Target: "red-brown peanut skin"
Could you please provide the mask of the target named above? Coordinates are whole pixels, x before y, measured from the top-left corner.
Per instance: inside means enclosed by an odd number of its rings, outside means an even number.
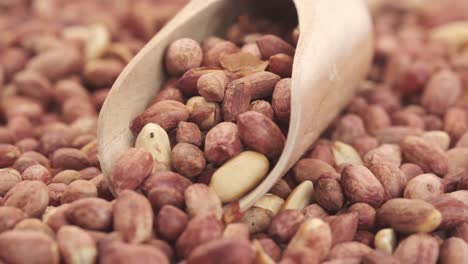
[[[165,239],[172,241],[176,240],[179,236],[185,229],[187,225],[189,219],[186,213],[180,209],[174,206],[170,205],[164,205],[159,211],[156,217],[155,222],[155,227],[159,234]]]
[[[27,216],[24,212],[19,209],[15,207],[7,206],[4,206],[0,207],[0,232],[3,232],[13,228],[16,224],[27,217]]]
[[[117,264],[140,263],[149,263],[168,264],[170,263],[168,259],[164,253],[159,249],[153,246],[148,245],[132,244],[127,244],[119,242],[116,242],[109,245],[100,257],[100,263],[105,264]]]
[[[27,263],[48,264],[59,264],[59,254],[57,245],[55,241],[47,235],[41,232],[31,231],[13,230],[15,231],[8,231],[0,234],[0,258],[8,263],[17,264]]]
[[[279,127],[270,119],[264,115],[253,111],[249,111],[239,115],[237,124],[238,124],[240,138],[245,145],[265,155],[271,159],[275,159],[280,156],[285,144],[285,138]]]
[[[16,146],[8,144],[0,144],[0,167],[4,168],[10,166],[18,159],[20,155],[20,151]]]
[[[151,205],[146,197],[132,190],[124,190],[119,196],[113,206],[114,214],[113,220],[114,226],[114,230],[119,231],[123,236],[124,240],[130,243],[137,243],[142,242],[151,237],[153,225],[153,219],[154,217]]]
[[[96,243],[92,237],[87,233],[83,230],[77,227],[73,226],[63,226],[57,233],[57,241],[61,254],[64,258],[65,262],[71,264],[80,262],[81,263],[95,263],[97,256],[97,248]]]
[[[150,174],[152,172],[154,161],[151,154],[149,152],[139,149],[134,148],[130,148],[123,153],[117,160],[114,165],[111,172],[110,177],[111,183],[114,190],[117,194],[126,189],[131,189],[133,190],[139,187],[143,182]]]
[[[252,245],[247,241],[243,240],[229,239],[219,239],[204,244],[198,247],[192,251],[187,260],[187,264],[214,264],[221,263],[232,264],[243,263],[247,264],[254,263],[255,257],[255,252]]]
[[[435,264],[437,261],[439,253],[439,246],[436,239],[427,234],[421,233],[417,234],[414,234],[401,241],[393,254],[403,263],[416,263],[420,262],[422,263]]]
[[[43,182],[37,181],[22,181],[17,184],[12,188],[8,191],[4,198],[4,206],[11,206],[16,207],[24,211],[28,216],[33,217],[38,217],[42,215],[49,203],[49,198],[47,186]]]
[[[379,207],[382,203],[384,199],[384,190],[381,184],[373,174],[366,167],[359,165],[349,165],[344,168],[341,179],[341,183],[343,190],[346,197],[351,203],[356,203],[360,202],[367,203],[374,207]]]
[[[152,105],[139,115],[133,120],[131,125],[131,129],[136,135],[147,123],[155,123],[161,126],[164,130],[169,130],[176,127],[179,122],[188,120],[190,114],[188,110],[185,105],[177,101],[169,100],[165,100],[159,102]]]
[[[332,245],[336,245],[343,242],[352,241],[355,236],[358,227],[359,217],[358,213],[354,212],[347,213],[334,216],[328,216],[325,220],[330,226],[332,233]]]
[[[222,229],[221,224],[216,218],[215,214],[206,214],[204,215],[198,215],[191,219],[183,233],[178,238],[175,245],[177,254],[180,258],[184,258],[188,257],[191,252],[197,247],[207,242],[220,238],[222,235]]]
[[[205,155],[208,161],[212,163],[220,165],[240,153],[243,149],[243,145],[240,139],[239,134],[238,126],[236,124],[229,122],[223,122],[218,124],[214,128],[210,129],[206,136],[204,149]]]
[[[67,209],[65,213],[68,221],[73,224],[89,230],[107,230],[111,226],[112,220],[112,204],[104,199],[98,198],[82,198],[84,199],[77,200],[70,204]]]
[[[274,217],[268,230],[268,234],[274,239],[279,242],[283,243],[287,243],[294,235],[305,218],[302,212],[298,210],[293,210],[289,209],[291,210],[286,210],[282,211]]]
[[[280,38],[276,36],[272,35],[265,35],[261,37],[256,41],[256,42],[264,59],[268,59],[272,56],[281,53],[291,56],[295,55],[294,54],[294,49],[291,45]]]

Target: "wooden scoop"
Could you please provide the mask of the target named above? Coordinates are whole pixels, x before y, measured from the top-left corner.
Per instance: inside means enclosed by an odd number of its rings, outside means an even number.
[[[353,95],[359,83],[365,76],[369,69],[373,50],[371,20],[363,0],[294,0],[300,29],[300,36],[295,55],[292,78],[292,95],[290,126],[285,148],[276,165],[265,179],[254,189],[240,200],[240,209],[245,210],[251,206],[266,193],[294,164],[348,102]],[[108,176],[116,159],[127,149],[134,145],[135,137],[129,129],[132,120],[146,108],[155,95],[159,92],[159,88],[165,79],[164,60],[165,49],[173,41],[180,38],[187,37],[200,41],[211,35],[223,35],[230,24],[239,16],[259,3],[255,1],[221,0],[193,0],[152,39],[135,57],[123,71],[113,86],[101,110],[98,129],[99,155],[102,171]],[[271,7],[272,2],[293,5],[288,0],[270,1],[266,7]]]

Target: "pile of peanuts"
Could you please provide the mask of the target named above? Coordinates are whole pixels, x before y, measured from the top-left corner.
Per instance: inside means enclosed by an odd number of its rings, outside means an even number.
[[[113,82],[128,61],[186,1],[179,0],[80,0],[19,0],[0,2],[0,100],[2,125],[0,133],[0,263],[178,263],[329,264],[468,263],[468,3],[464,0],[428,1],[413,0],[375,1],[372,8],[375,30],[375,58],[367,79],[360,84],[357,95],[310,149],[274,187],[250,209],[240,213],[235,202],[266,176],[281,154],[288,132],[292,63],[299,30],[265,18],[243,15],[223,36],[209,37],[200,43],[186,38],[175,40],[166,50],[165,63],[169,79],[145,110],[128,125],[136,137],[135,146],[120,156],[109,175],[103,176],[98,160],[96,134],[97,114]]]

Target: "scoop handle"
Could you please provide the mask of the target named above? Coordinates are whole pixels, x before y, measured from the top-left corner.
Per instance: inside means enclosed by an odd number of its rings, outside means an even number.
[[[240,208],[244,210],[251,206],[273,187],[272,186],[287,172],[319,136],[332,120],[344,107],[356,90],[359,81],[363,79],[370,66],[373,48],[372,35],[372,25],[369,13],[363,0],[294,0],[298,14],[300,33],[299,41],[296,50],[293,68],[291,99],[291,115],[289,131],[285,147],[279,161],[265,180],[239,202]]]

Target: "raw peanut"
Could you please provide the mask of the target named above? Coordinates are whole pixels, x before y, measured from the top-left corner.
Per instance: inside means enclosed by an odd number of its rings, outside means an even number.
[[[281,53],[291,56],[293,56],[295,51],[293,47],[291,45],[280,38],[276,36],[272,35],[265,35],[261,37],[256,41],[256,42],[262,55],[263,59],[268,59],[272,56]]]
[[[3,168],[5,169],[0,169],[0,196],[4,196],[12,187],[22,180],[21,177],[20,173],[14,169],[10,168]]]
[[[462,91],[462,84],[460,79],[458,75],[454,72],[450,70],[443,70],[434,74],[431,78],[427,84],[423,93],[421,97],[421,102],[422,106],[426,108],[430,113],[437,114],[444,114],[450,106],[454,104],[460,96]]]
[[[17,137],[13,135],[15,134],[7,128],[5,127],[0,127],[0,143],[3,144],[15,144],[16,138]],[[20,147],[20,151],[22,151],[21,149]],[[17,143],[16,146],[18,147]]]
[[[448,172],[451,173],[456,173],[460,171],[462,169],[467,169],[468,167],[468,159],[466,155],[468,154],[468,148],[460,148],[456,147],[451,149],[446,152],[446,155],[448,159]]]
[[[258,241],[258,243],[262,248],[265,253],[272,259],[276,261],[278,261],[281,257],[281,251],[280,247],[276,244],[276,242],[269,238],[261,238],[257,240],[252,241],[254,242],[254,247],[256,247],[255,243]]]
[[[198,175],[202,172],[206,165],[206,161],[204,157],[203,152],[197,147],[191,144],[187,143],[178,143],[172,150],[171,156],[172,164],[175,170],[181,174],[187,177],[193,177]]]
[[[188,221],[188,217],[185,212],[182,211],[176,207],[169,205],[164,205],[159,211],[156,217],[155,222],[155,226],[158,232],[162,237],[171,241],[175,241],[184,230],[186,228]]]
[[[47,186],[48,188],[49,201],[49,205],[57,206],[61,204],[61,200],[64,193],[67,188],[67,185],[63,183],[52,183]]]
[[[118,194],[122,191],[126,189],[134,189],[138,188],[141,184],[150,174],[153,168],[154,161],[152,157],[151,153],[144,150],[133,148],[127,150],[116,160],[114,165],[110,174],[110,180],[113,190]]]
[[[368,204],[364,203],[356,203],[349,207],[348,212],[357,212],[358,214],[358,229],[361,230],[370,230],[374,227],[376,219],[376,211],[373,207]]]
[[[290,194],[289,194],[282,207],[281,210],[294,209],[302,210],[304,208],[312,202],[314,195],[314,187],[312,182],[310,181],[305,181],[300,184],[294,188]]]
[[[242,82],[236,81],[238,82],[231,82],[227,87],[225,92],[224,99],[222,106],[222,110],[224,121],[231,122],[236,122],[238,115],[243,113],[249,110],[250,103],[252,99],[251,91],[248,85]]]
[[[358,115],[352,114],[347,114],[340,118],[333,132],[332,136],[332,140],[336,141],[340,141],[348,144],[353,143],[354,140],[365,135],[366,133],[363,121]]]
[[[292,191],[291,188],[285,180],[281,179],[276,182],[276,184],[271,188],[270,193],[271,193],[278,196],[283,199],[286,199],[291,192]]]
[[[80,178],[86,180],[90,181],[94,178],[102,174],[100,169],[99,169],[95,167],[90,167],[83,169],[79,171],[80,175]]]
[[[70,204],[64,204],[57,207],[48,207],[46,211],[44,213],[42,217],[43,221],[44,222],[56,232],[58,231],[60,227],[64,225],[68,225],[69,223],[66,217],[66,212]]]
[[[239,115],[237,124],[238,124],[240,138],[244,144],[252,149],[265,155],[271,159],[275,159],[280,156],[285,144],[285,138],[278,126],[270,119],[269,119],[264,115],[253,111],[249,111]]]
[[[358,213],[354,212],[347,213],[334,216],[327,217],[325,220],[330,226],[332,234],[332,245],[336,245],[343,242],[352,241],[354,238],[357,231],[358,225]]]
[[[16,146],[8,144],[0,144],[0,167],[8,167],[12,165],[19,158],[21,153],[19,149]]]
[[[50,168],[50,164],[48,159],[43,155],[37,152],[33,151],[29,151],[22,154],[19,159],[17,159],[13,165],[14,169],[21,173],[28,167],[35,164],[40,164],[48,168]]]
[[[334,163],[338,166],[345,164],[354,164],[359,165],[363,164],[363,163],[360,156],[353,147],[349,145],[339,141],[337,141],[333,144],[332,151],[334,159]]]
[[[394,249],[395,249],[397,243],[397,239],[396,234],[394,230],[390,228],[385,228],[387,229],[382,229],[377,232],[374,239],[374,245],[376,249],[383,251],[389,254],[392,254]]]
[[[187,260],[187,264],[214,264],[222,262],[223,263],[233,264],[238,263],[253,263],[255,259],[255,253],[254,249],[249,242],[242,240],[233,240],[222,239],[218,240],[211,241],[198,247],[191,252]]]
[[[290,119],[291,97],[291,78],[287,78],[279,81],[275,85],[272,97],[272,106],[276,116],[280,122],[284,124],[288,124]]]
[[[39,150],[46,155],[49,155],[53,153],[57,150],[61,148],[70,147],[71,145],[73,136],[70,130],[66,127],[57,127],[57,128],[46,130],[42,135],[39,140],[40,145]]]
[[[468,188],[464,188],[465,182],[467,178],[468,180],[468,171],[460,169],[459,172],[450,172],[446,175],[444,176],[443,181],[445,189],[445,192],[453,192],[457,190],[458,189],[468,189]]]
[[[302,182],[308,180],[314,182],[316,182],[321,175],[326,174],[336,174],[336,170],[330,165],[322,160],[309,158],[305,158],[300,160],[294,165],[293,169],[293,173],[297,182]]]
[[[188,186],[189,186],[193,183],[191,181],[179,174],[174,172],[163,171],[161,172],[157,172],[147,178],[144,182],[142,186],[141,186],[144,192],[148,193],[151,189],[159,187],[164,187],[176,190],[175,191],[183,194]]]
[[[20,116],[24,116],[31,120],[37,120],[43,115],[44,111],[44,107],[40,103],[33,99],[28,98],[23,96],[9,96],[7,101],[4,98],[2,102],[4,115],[8,121],[15,117]]]
[[[253,246],[255,249],[256,254],[255,263],[258,264],[271,264],[275,263],[275,259],[274,261],[271,256],[267,253],[261,244],[258,240],[254,240],[253,242]],[[277,256],[280,257],[280,255]],[[280,258],[276,259],[279,260],[279,259]]]
[[[444,121],[443,130],[447,132],[450,136],[453,141],[458,140],[468,129],[468,115],[465,109],[458,107],[450,107],[444,115]]]
[[[170,44],[166,52],[165,61],[165,65],[167,70],[170,75],[175,76],[181,75],[181,74],[190,69],[199,67],[201,65],[203,57],[203,53],[201,48],[199,44],[195,41],[191,39],[186,38],[182,38],[175,41]]]
[[[153,246],[147,245],[131,244],[127,244],[120,242],[116,242],[109,245],[103,253],[103,254],[99,256],[99,263],[106,264],[116,264],[133,263],[131,262],[140,263],[153,263],[168,264],[170,263],[167,257],[164,252],[157,248]]]
[[[46,208],[49,202],[48,190],[46,185],[42,182],[38,181],[21,181],[8,191],[4,197],[4,206],[11,206],[16,207],[20,209],[24,212],[30,217],[38,217],[42,215]]]
[[[387,113],[384,108],[378,105],[369,105],[365,110],[362,118],[363,118],[364,123],[366,124],[366,128],[369,133],[373,135],[377,132],[383,129],[390,127],[391,123],[390,117]]]
[[[343,206],[344,202],[344,197],[342,189],[339,182],[333,174],[322,174],[315,182],[314,189],[314,193],[315,201],[326,210],[329,212],[336,212],[340,210]]]
[[[347,257],[343,258],[339,258],[326,261],[322,262],[322,264],[359,264],[361,263],[361,259],[360,258],[350,257]]]
[[[162,101],[168,100],[177,101],[184,104],[185,102],[184,96],[181,91],[181,90],[175,87],[170,86],[161,90],[153,99],[150,103],[149,105],[152,105]]]
[[[274,120],[274,111],[271,104],[267,101],[263,100],[255,100],[250,104],[249,111],[254,111],[262,114],[269,118],[269,119]]]
[[[28,231],[26,230],[41,232],[51,237],[51,238],[55,238],[55,234],[53,230],[46,224],[40,220],[39,219],[31,218],[27,218],[20,221],[15,225],[14,229],[17,230],[23,230]]]
[[[219,165],[223,163],[237,155],[241,152],[243,148],[243,144],[240,140],[238,128],[236,124],[229,122],[222,122],[217,125],[208,131],[205,138],[205,143],[204,150],[206,158],[209,162]]]
[[[359,229],[356,233],[354,238],[353,241],[359,242],[371,247],[374,245],[374,234],[368,231],[360,230]]]
[[[187,211],[190,217],[207,213],[216,215],[217,219],[221,221],[223,212],[221,201],[214,191],[211,188],[204,184],[193,184],[186,189],[184,193],[186,208],[187,206]]]
[[[417,263],[421,261],[428,264],[433,263],[433,264],[437,263],[439,252],[439,246],[436,239],[426,234],[413,234],[399,243],[398,247],[395,251],[394,256],[398,258],[402,263]]]
[[[425,121],[422,116],[418,115],[418,114],[406,109],[402,110],[400,110],[395,112],[391,114],[392,124],[395,126],[405,126],[417,128],[421,129],[425,129],[426,125]]]
[[[27,216],[23,211],[15,207],[7,206],[4,206],[0,207],[0,232],[4,232],[8,230],[13,228],[16,224],[26,218]]]
[[[81,118],[85,117],[94,116],[96,115],[94,105],[93,105],[91,100],[89,99],[85,101],[81,98],[70,98],[65,101],[62,105],[62,109],[61,109],[63,117],[64,120],[68,122],[73,122]]]
[[[240,87],[245,87],[249,90],[251,95],[251,99],[258,99],[267,97],[272,96],[274,90],[276,85],[280,81],[280,77],[273,73],[264,71],[250,74],[246,76],[231,82],[228,86],[228,89],[235,87],[242,86]]]
[[[188,257],[191,252],[197,247],[207,242],[220,238],[222,234],[222,230],[220,222],[216,219],[215,215],[211,215],[199,215],[190,220],[186,228],[183,233],[179,237],[175,245],[177,254],[180,258],[184,258]]]
[[[35,99],[39,101],[44,104],[46,104],[51,100],[53,95],[53,91],[50,83],[48,79],[44,76],[39,73],[34,71],[30,71],[26,70],[15,75],[13,81],[17,88],[19,94]]]
[[[236,53],[240,50],[239,49],[235,44],[229,41],[220,41],[212,46],[212,47],[203,54],[203,65],[207,67],[215,67],[219,68],[221,66],[220,61],[221,56],[225,54],[231,54]]]
[[[21,176],[23,180],[36,180],[44,182],[45,184],[49,184],[52,178],[50,171],[45,167],[39,164],[37,164],[29,167],[25,170],[24,171]]]
[[[385,199],[389,199],[401,197],[407,183],[406,177],[402,171],[398,167],[393,165],[389,163],[374,163],[370,168],[370,170],[382,185],[384,189],[385,195]]]
[[[187,101],[186,106],[190,113],[190,120],[199,126],[201,130],[205,131],[210,129],[221,121],[221,112],[219,104],[216,102],[210,102],[206,101],[203,97],[199,96],[194,96]]]
[[[216,68],[200,67],[202,68],[199,68],[191,69],[187,71],[179,78],[175,84],[178,89],[186,96],[194,96],[198,95],[198,89],[197,84],[198,80],[202,75],[220,70]]]
[[[452,192],[447,194],[447,196],[454,198],[461,201],[466,205],[468,206],[468,190],[457,190],[459,191]]]
[[[106,230],[110,227],[112,219],[112,204],[109,202],[100,198],[83,198],[75,201],[68,206],[65,212],[66,218],[70,223],[89,230]]]
[[[209,50],[215,46],[217,44],[224,41],[224,40],[218,37],[214,36],[210,36],[201,41],[201,45],[203,52],[205,52]]]
[[[306,155],[305,157],[309,158],[313,158],[321,160],[327,163],[332,166],[335,166],[335,157],[333,151],[333,145],[330,141],[321,139],[316,142],[316,143],[311,152]]]
[[[91,197],[97,197],[97,190],[96,186],[88,181],[84,180],[76,180],[69,184],[65,190],[62,196],[61,200],[61,204],[68,203],[81,199]]]
[[[332,244],[332,235],[330,227],[328,224],[317,218],[307,219],[302,223],[294,236],[291,240],[286,250],[290,250],[292,248],[296,248],[305,247],[316,250],[319,255],[319,259],[322,260],[327,256],[331,248]]]
[[[30,70],[36,71],[46,76],[49,80],[54,81],[61,79],[71,74],[79,72],[82,68],[82,59],[80,53],[75,49],[70,48],[66,48],[56,49],[51,49],[47,51],[41,53],[31,59],[28,63],[26,68]]]
[[[361,165],[348,165],[344,168],[341,179],[341,184],[344,193],[347,199],[352,203],[357,203],[362,202],[367,203],[376,208],[381,205],[385,197],[385,193],[384,189],[378,179],[374,176],[372,172],[365,167]]]
[[[63,102],[73,97],[77,97],[85,99],[89,99],[89,93],[86,88],[82,86],[80,82],[74,79],[69,78],[67,79],[57,81],[54,87],[54,96],[57,101],[59,101]]]
[[[251,151],[245,151],[236,156],[217,169],[213,175],[209,186],[214,189],[217,194],[220,198],[222,202],[229,202],[237,200],[250,190],[267,175],[269,168],[269,162],[266,157],[259,153]]]
[[[442,130],[444,125],[443,126],[443,122],[441,118],[435,115],[428,115],[422,118],[424,119],[426,129],[430,131],[433,130]]]
[[[281,260],[279,263],[282,264],[291,264],[295,263],[306,264],[318,264],[319,262],[319,253],[315,250],[305,247],[301,247],[299,248],[292,248],[289,250],[285,251]]]
[[[56,168],[69,169],[80,170],[90,166],[89,160],[83,152],[79,150],[71,148],[61,148],[56,150],[53,154],[51,158],[51,163],[52,167]]]
[[[468,223],[464,223],[455,227],[452,232],[453,237],[458,237],[462,239],[466,242],[468,241]]]
[[[201,132],[199,128],[196,124],[189,122],[185,122],[183,121],[178,124],[176,132],[176,139],[177,143],[189,143],[199,147],[201,147],[202,143],[202,136]]]
[[[318,218],[323,220],[324,219],[328,216],[328,214],[323,208],[316,204],[312,204],[310,205],[305,207],[302,211],[307,219],[312,218]]]
[[[254,206],[266,209],[272,211],[274,216],[275,215],[279,212],[283,204],[284,204],[284,200],[280,197],[273,194],[267,193],[269,194],[266,194],[260,199],[256,202]]]
[[[246,53],[248,53],[254,56],[255,58],[260,59],[262,58],[260,51],[257,44],[255,43],[247,43],[243,45],[241,49],[241,52]],[[272,72],[279,74],[270,69],[268,70]],[[269,62],[269,65],[271,65],[271,62]]]
[[[63,226],[57,233],[57,243],[61,254],[64,258],[65,263],[69,264],[82,263],[95,263],[97,256],[97,251],[96,244],[92,237],[85,232],[81,229],[73,226]]]
[[[414,200],[410,199],[396,198],[397,199],[392,199],[383,204],[381,208],[377,212],[377,220],[380,225],[385,226],[389,226],[395,230],[403,233],[430,232],[437,228],[442,223],[442,214],[433,206],[429,203],[422,200]]]
[[[0,236],[0,258],[8,263],[16,264],[25,263],[52,264],[59,264],[59,253],[57,245],[55,241],[47,235],[40,232],[32,231],[13,230],[11,231],[3,232]]]
[[[399,167],[401,163],[402,157],[401,149],[398,145],[390,144],[383,144],[378,147],[373,149],[369,151],[363,156],[363,160],[366,167],[370,168],[372,165],[377,164],[384,163]]]
[[[460,147],[464,148],[468,147],[468,132],[465,132],[458,140],[455,146],[456,147]]]
[[[282,77],[283,78],[291,77],[292,73],[293,63],[293,58],[290,56],[286,54],[279,53],[274,55],[269,58],[269,66],[268,70]],[[254,46],[258,47],[257,45]]]
[[[400,262],[396,257],[388,254],[384,252],[376,250],[375,250],[363,256],[361,262],[363,264],[399,264]]]
[[[62,183],[67,184],[67,185],[76,180],[77,180],[81,179],[81,175],[78,171],[74,170],[65,170],[61,171],[54,176],[51,182],[54,183]]]
[[[286,243],[291,240],[296,233],[303,222],[304,222],[305,218],[301,211],[293,209],[287,209],[289,210],[284,210],[279,213],[275,216],[271,222],[271,224],[268,229],[268,233],[271,237],[277,241],[282,243]]]
[[[125,241],[132,243],[138,243],[147,240],[151,235],[153,224],[153,217],[154,217],[151,205],[147,199],[142,195],[131,190],[124,190],[119,196],[113,206],[114,214],[113,218],[114,230],[119,231],[122,235]]]
[[[153,123],[147,123],[142,129],[138,135],[135,142],[135,148],[144,150],[150,153],[152,157],[154,162],[152,171],[167,170],[171,170],[171,147],[170,143],[169,138],[165,130],[158,125]]]
[[[446,194],[443,194],[438,197],[434,198],[429,202],[434,206],[441,216],[438,218],[441,218],[440,224],[440,228],[442,230],[454,227],[468,220],[468,208],[466,204],[459,200]]]
[[[249,241],[250,237],[250,235],[249,230],[247,225],[239,222],[240,223],[233,223],[227,224],[223,232],[223,239],[242,239],[248,241]]]
[[[1,55],[2,61],[8,62],[10,63],[2,63],[2,66],[5,77],[5,79],[9,79],[11,77],[17,72],[23,68],[27,64],[28,60],[28,54],[27,50],[18,47],[10,46],[3,50]]]
[[[440,251],[439,261],[441,264],[462,263],[468,259],[468,247],[465,241],[459,238],[451,237],[444,241],[443,245],[441,246]]]
[[[409,181],[404,191],[404,198],[413,199],[419,199],[427,201],[440,195],[444,193],[444,183],[440,178],[433,174],[422,174],[416,177]]]
[[[428,142],[428,143],[438,147],[443,150],[445,151],[449,149],[450,143],[450,136],[444,131],[429,131],[421,135],[421,139],[422,138]]]
[[[229,79],[224,72],[219,70],[220,71],[215,71],[204,74],[198,79],[197,83],[198,93],[202,96],[208,101],[222,102],[224,95],[225,89],[229,82]]]
[[[327,258],[330,259],[351,258],[357,258],[359,259],[368,254],[372,252],[372,249],[366,245],[358,242],[350,241],[352,242],[345,242],[340,244],[334,245],[329,254]]]
[[[409,181],[413,178],[419,175],[424,173],[424,172],[418,165],[411,163],[405,163],[400,166],[400,170],[405,174],[407,181]]]
[[[274,215],[272,211],[259,207],[253,206],[246,211],[245,210],[244,215],[241,221],[247,226],[250,233],[251,234],[261,233],[267,230],[270,225],[271,222]]]
[[[151,239],[148,241],[146,241],[146,244],[158,249],[165,254],[168,259],[173,259],[174,254],[173,250],[169,244],[166,241],[158,239]]]
[[[400,142],[408,136],[418,136],[422,134],[422,130],[420,129],[410,127],[402,126],[392,126],[380,130],[375,133],[374,134],[374,135],[378,140],[380,143],[385,144],[400,144]]]
[[[189,117],[190,113],[186,106],[179,102],[171,100],[166,100],[158,102],[152,105],[139,115],[132,121],[131,128],[134,133],[139,133],[144,126],[149,123],[153,123],[157,124],[167,131],[171,129],[176,127],[178,123],[182,121],[186,121]]]
[[[447,155],[440,149],[429,144],[421,138],[413,136],[409,136],[403,140],[401,144],[401,148],[404,155],[407,160],[416,164],[420,166],[424,171],[428,172],[432,172],[438,175],[445,175],[448,171],[448,162]]]

